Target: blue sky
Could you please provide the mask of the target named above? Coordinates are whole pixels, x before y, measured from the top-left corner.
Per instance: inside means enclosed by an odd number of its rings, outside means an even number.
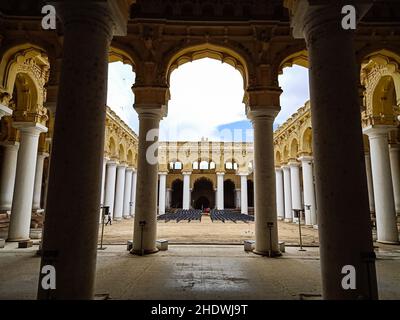
[[[231,66],[218,61],[206,58],[182,65],[172,73],[170,84],[171,97],[168,108],[168,116],[160,122],[160,140],[183,140],[194,141],[199,140],[203,137],[213,141],[252,141],[252,127],[245,114],[245,108],[242,102],[243,96],[243,80],[241,74]],[[130,66],[118,62],[109,64],[108,99],[108,104],[134,131],[138,133],[138,119],[137,114],[133,108],[134,98],[131,89],[135,76]],[[274,124],[275,128],[283,122],[309,99],[308,76],[308,70],[302,67],[295,66],[291,68],[285,68],[283,73],[279,78],[279,83],[283,90],[281,97],[281,111],[278,115]]]

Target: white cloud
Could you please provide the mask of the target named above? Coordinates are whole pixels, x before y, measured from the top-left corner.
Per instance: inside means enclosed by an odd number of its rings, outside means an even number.
[[[203,137],[207,137],[211,140],[216,140],[219,136],[217,129],[219,125],[238,121],[246,119],[245,112],[245,108],[242,102],[244,93],[243,88],[243,80],[241,74],[231,66],[212,59],[205,58],[191,63],[184,64],[172,73],[170,86],[171,96],[168,109],[168,117],[162,120],[160,127],[161,131],[161,139],[176,140],[199,140]]]
[[[309,98],[309,90],[308,69],[298,66],[294,66],[283,70],[283,74],[279,76],[279,83],[283,91],[283,92],[280,98],[281,110],[275,120],[275,124],[282,124],[306,102]]]

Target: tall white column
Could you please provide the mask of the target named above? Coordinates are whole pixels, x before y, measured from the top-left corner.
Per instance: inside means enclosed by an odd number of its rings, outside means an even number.
[[[241,213],[244,214],[248,214],[248,203],[247,184],[247,173],[242,173],[238,175],[240,175],[241,187],[240,191],[241,209]]]
[[[131,210],[130,206],[131,204],[132,183],[132,175],[133,169],[129,167],[127,167],[125,173],[124,196],[123,205],[123,216],[126,220],[127,219],[131,218],[130,214]]]
[[[169,208],[171,207],[172,195],[172,190],[171,188],[167,188],[166,204],[166,207]]]
[[[20,123],[16,122],[12,125],[20,131],[20,146],[18,154],[14,193],[10,221],[8,241],[17,241],[29,239],[32,208],[33,193],[34,187],[36,166],[39,136],[41,132],[47,132],[47,128],[40,124],[34,123]]]
[[[108,206],[109,208],[109,212],[112,216],[114,213],[114,204],[115,196],[116,178],[116,174],[117,162],[113,160],[107,162],[106,177],[105,193],[104,206]]]
[[[190,178],[191,172],[183,172],[183,209],[187,210],[188,209],[190,208]]]
[[[316,205],[315,192],[314,182],[313,167],[313,157],[309,156],[304,156],[299,158],[302,164],[303,183],[304,193],[305,218],[305,225],[317,225]],[[309,209],[305,206],[310,206]]]
[[[103,158],[103,162],[102,177],[101,194],[101,205],[104,205],[105,195],[105,185],[106,179],[107,163],[110,159],[107,158]]]
[[[373,185],[372,175],[371,162],[370,155],[369,153],[365,153],[365,159],[366,173],[367,179],[368,195],[369,201],[370,213],[375,212],[374,194]]]
[[[369,136],[372,173],[374,189],[374,195],[376,216],[377,234],[377,241],[384,243],[397,243],[399,242],[393,188],[390,163],[388,140],[388,133],[392,128],[384,127],[369,127],[363,131]]]
[[[160,215],[165,214],[166,202],[166,179],[167,173],[165,172],[160,172],[159,175],[160,180],[159,181],[159,193],[158,191],[159,197],[159,213]]]
[[[43,174],[44,162],[45,158],[49,156],[49,154],[48,153],[40,152],[37,156],[36,168],[35,175],[35,181],[34,186],[33,201],[32,208],[34,212],[41,212],[45,211],[41,208],[41,198],[42,184]]]
[[[300,164],[297,162],[293,161],[288,163],[290,167],[291,185],[292,207],[292,209],[303,209],[302,203],[301,196],[300,173]],[[293,216],[293,222],[298,221],[298,218],[297,218]]]
[[[0,177],[1,177],[0,184],[0,212],[5,212],[10,213],[12,204],[15,182],[18,152],[19,146],[19,142],[5,144],[7,143],[2,144],[3,148],[3,160],[1,168],[1,172]]]
[[[278,220],[283,220],[285,216],[284,195],[283,173],[283,172],[281,168],[275,168],[276,188],[276,192],[277,210],[277,214]]]
[[[290,167],[287,165],[283,166],[282,165],[284,180],[284,200],[285,214],[284,221],[287,222],[291,222],[293,219],[292,205],[291,186],[291,176]]]
[[[123,211],[124,197],[125,175],[125,173],[127,165],[126,164],[122,164],[117,166],[116,188],[115,193],[114,213],[113,218],[115,220],[121,220],[122,218]]]
[[[270,96],[266,105],[261,105],[250,106],[247,113],[252,122],[254,130],[254,166],[255,188],[255,246],[254,253],[264,255],[271,257],[279,256],[280,254],[278,243],[278,228],[275,184],[274,161],[273,128],[274,119],[280,108],[270,106],[272,97]],[[280,93],[280,89],[275,91],[270,92],[277,101]],[[255,101],[260,102],[261,99],[255,99],[250,98],[250,101]]]
[[[130,205],[131,209],[130,215],[133,217],[134,217],[135,213],[136,193],[137,181],[136,179],[137,175],[136,169],[133,169],[132,176],[132,181],[131,198],[130,202],[131,201]]]
[[[400,215],[400,145],[396,145],[392,144],[394,145],[390,145],[389,152],[390,156],[390,160],[392,179],[394,195],[395,204],[395,208],[397,215]]]
[[[224,208],[224,172],[218,172],[216,173],[217,177],[217,209],[219,210],[223,210]]]

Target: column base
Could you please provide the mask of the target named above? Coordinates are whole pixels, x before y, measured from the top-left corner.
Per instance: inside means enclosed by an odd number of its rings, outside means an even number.
[[[388,241],[380,240],[376,240],[376,242],[384,244],[395,245],[399,245],[400,243],[400,241]]]
[[[157,253],[159,250],[156,248],[149,250],[144,250],[143,255],[147,255]],[[132,249],[131,251],[130,249],[130,253],[134,255],[137,255],[142,256],[142,251],[140,250],[136,250]]]
[[[113,221],[121,221],[122,219],[122,217],[117,217],[119,218],[113,218]]]
[[[263,256],[270,257],[275,258],[273,257],[278,257],[282,256],[282,253],[279,251],[272,251],[271,255],[269,251],[261,251],[253,250],[252,252],[255,254]]]
[[[40,214],[44,213],[44,211],[46,210],[42,209],[38,208],[40,209],[34,209],[33,208],[32,213],[36,214]]]
[[[126,215],[128,216],[123,216],[123,218],[128,220],[132,218],[130,215]]]
[[[283,221],[285,219],[282,217],[278,217],[277,220],[279,221]]]
[[[312,226],[313,228],[318,230],[318,225],[314,225]]]
[[[32,239],[28,238],[9,238],[5,241],[8,242],[16,242],[25,241],[29,241]]]
[[[0,209],[0,214],[5,214],[10,215],[11,214],[11,210],[9,209]]]
[[[284,222],[292,222],[292,219],[288,218],[284,218]]]

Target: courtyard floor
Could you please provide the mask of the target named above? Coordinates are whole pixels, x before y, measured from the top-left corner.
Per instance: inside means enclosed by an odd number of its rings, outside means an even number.
[[[241,222],[233,223],[235,222],[212,222],[209,216],[203,216],[201,222],[166,222],[162,221],[157,223],[157,239],[167,239],[170,243],[179,244],[242,244],[244,240],[254,240],[255,236],[255,226],[254,222],[247,223]],[[126,241],[133,239],[133,219],[116,221],[111,225],[104,226],[104,244],[126,244]],[[299,245],[299,229],[298,224],[278,221],[279,240],[289,244]],[[302,240],[304,245],[318,245],[318,230],[311,227],[302,225]],[[101,225],[98,233],[101,235]]]
[[[271,259],[244,252],[243,246],[235,245],[170,245],[168,250],[144,257],[134,256],[126,252],[126,246],[118,245],[108,245],[106,249],[98,252],[96,283],[96,294],[106,295],[111,299],[235,299],[243,300],[250,299],[320,299],[321,290],[320,275],[319,249],[314,247],[300,253],[297,247],[288,247],[282,257]],[[35,299],[36,295],[40,260],[35,254],[37,246],[27,249],[16,249],[16,243],[7,243],[6,248],[0,250],[0,299]],[[384,246],[377,249],[377,270],[380,299],[400,299],[400,246]]]

